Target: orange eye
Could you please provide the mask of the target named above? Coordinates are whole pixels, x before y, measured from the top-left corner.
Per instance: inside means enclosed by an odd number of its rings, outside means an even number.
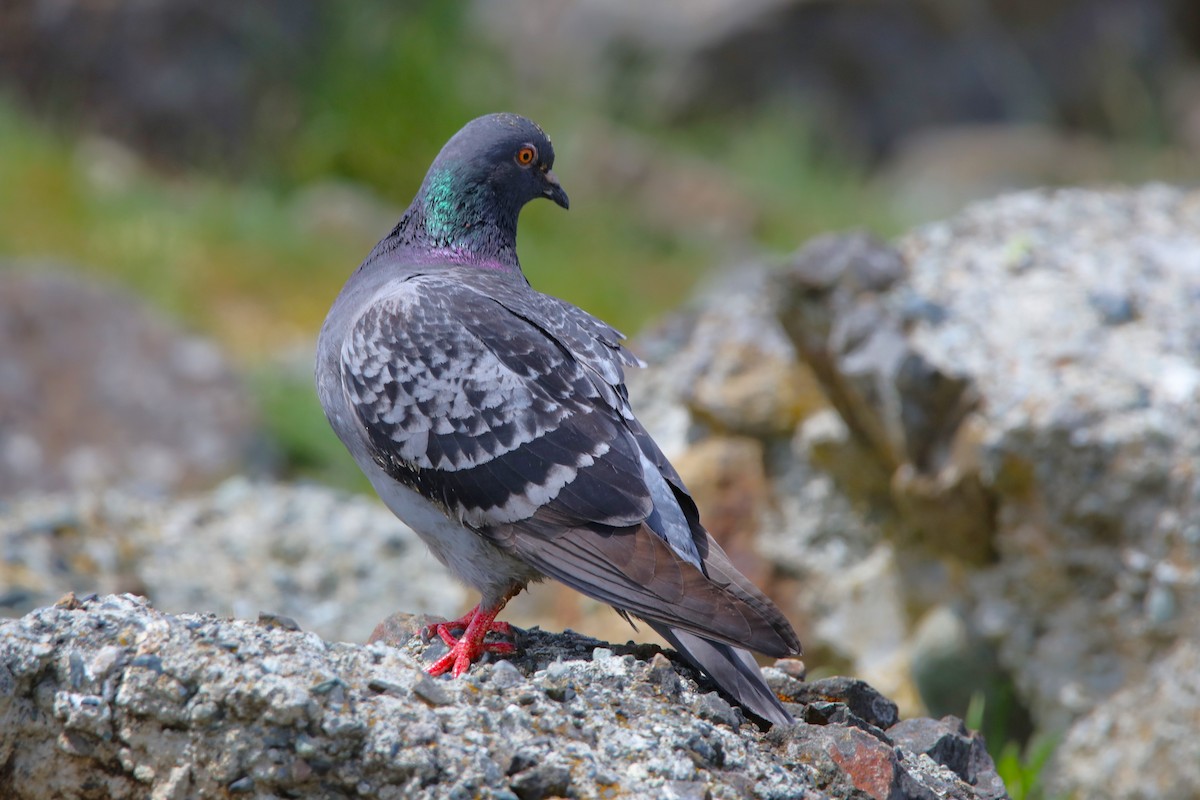
[[[529,166],[536,160],[537,156],[536,148],[531,145],[525,145],[518,150],[515,158],[518,164],[522,166]]]

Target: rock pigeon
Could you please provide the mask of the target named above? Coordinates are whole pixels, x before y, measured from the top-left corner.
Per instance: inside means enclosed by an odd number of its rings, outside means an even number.
[[[491,631],[509,632],[495,616],[528,583],[550,577],[645,622],[742,706],[769,723],[792,723],[746,648],[781,658],[801,653],[796,633],[777,607],[737,569],[706,531],[684,483],[632,412],[622,370],[642,363],[621,345],[622,334],[585,311],[532,289],[518,263],[515,239],[519,212],[528,201],[544,197],[567,209],[568,197],[555,175],[553,145],[538,124],[511,113],[478,117],[453,136],[437,156],[411,205],[348,280],[330,311],[319,336],[316,376],[318,394],[329,422],[390,510],[415,530],[455,576],[481,593],[480,603],[463,618],[433,627],[452,649],[427,671],[460,675],[484,652],[513,652],[512,644],[484,640]]]

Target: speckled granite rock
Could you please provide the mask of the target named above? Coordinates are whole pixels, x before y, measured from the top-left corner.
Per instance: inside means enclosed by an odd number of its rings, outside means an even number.
[[[37,800],[85,795],[91,798],[280,797],[444,798],[653,797],[706,798],[1000,798],[1006,794],[993,769],[962,754],[982,754],[979,740],[953,722],[943,720],[937,736],[917,736],[895,717],[895,707],[859,681],[836,680],[804,685],[779,668],[766,670],[775,689],[804,703],[794,706],[804,722],[763,735],[717,695],[696,684],[692,673],[652,647],[616,647],[570,633],[519,632],[520,656],[474,667],[463,679],[431,679],[419,668],[444,646],[413,637],[402,646],[335,644],[283,626],[192,615],[169,616],[128,595],[75,599],[0,624],[0,795],[15,800]]]
[[[1195,637],[1200,619],[1200,480],[1194,468],[1200,456],[1200,317],[1194,312],[1200,292],[1200,193],[1152,186],[1130,191],[1071,191],[1025,193],[973,207],[956,219],[917,231],[900,244],[911,266],[911,290],[938,313],[915,322],[909,340],[936,367],[968,380],[984,401],[957,426],[958,453],[939,468],[976,473],[995,505],[993,543],[997,560],[972,581],[978,628],[996,639],[1038,721],[1052,730],[1094,707],[1118,687],[1146,680],[1147,670],[1181,636]]]
[[[1200,641],[1182,641],[1153,666],[1144,682],[1134,683],[1120,690],[1073,725],[1047,772],[1050,779],[1047,796],[1090,798],[1096,800],[1184,800],[1200,796],[1200,741],[1195,734],[1200,725]]]

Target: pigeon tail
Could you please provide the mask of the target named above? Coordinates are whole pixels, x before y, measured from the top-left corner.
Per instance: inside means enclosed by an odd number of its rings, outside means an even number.
[[[693,633],[658,623],[646,622],[694,666],[713,680],[721,690],[754,715],[774,725],[792,725],[795,720],[767,685],[757,663],[747,650],[708,640]]]

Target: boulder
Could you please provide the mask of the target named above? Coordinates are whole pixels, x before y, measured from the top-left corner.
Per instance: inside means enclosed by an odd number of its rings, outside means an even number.
[[[1005,734],[1019,739],[1032,725],[1045,734],[1062,734],[1115,695],[1143,685],[1200,631],[1200,538],[1192,521],[1200,512],[1200,366],[1200,326],[1194,307],[1200,292],[1200,193],[1152,184],[1138,189],[1032,191],[973,205],[951,220],[917,228],[891,246],[859,234],[820,237],[779,265],[726,275],[643,347],[650,374],[631,376],[631,398],[654,434],[663,436],[677,456],[735,436],[759,441],[767,503],[753,541],[770,568],[767,584],[799,628],[810,663],[834,664],[877,685],[906,711],[964,712],[970,696],[986,697],[987,714],[1009,715]],[[686,362],[709,321],[721,319],[740,308],[739,326],[780,353],[772,393],[787,385],[817,385],[818,399],[804,404],[792,434],[762,423],[761,404],[742,403],[745,423],[697,405],[695,384],[673,388],[665,379]],[[1164,780],[1193,787],[1183,768]],[[712,375],[736,375],[717,363]]]
[[[1200,618],[1200,540],[1191,521],[1200,513],[1200,482],[1193,467],[1200,455],[1200,328],[1193,302],[1200,294],[1200,194],[1156,185],[1135,190],[1029,192],[977,205],[950,221],[921,228],[898,243],[909,268],[908,279],[883,299],[895,319],[904,320],[904,345],[921,366],[907,382],[897,381],[874,410],[876,418],[905,426],[907,450],[928,453],[926,462],[910,459],[895,471],[891,490],[925,552],[946,564],[947,536],[975,538],[980,559],[961,569],[958,584],[971,598],[971,625],[994,642],[1041,728],[1054,731],[1095,707],[1119,687],[1144,681],[1149,667],[1181,637],[1194,637]],[[930,516],[929,506],[977,511],[960,525],[944,513]],[[946,387],[957,387],[959,400],[947,406]]]
[[[0,498],[22,493],[122,487],[145,494],[161,494],[211,485],[263,458],[266,452],[251,398],[224,353],[213,342],[181,330],[125,292],[79,277],[63,268],[44,264],[0,265],[0,440]]]
[[[1194,734],[1200,721],[1200,642],[1184,639],[1152,667],[1144,681],[1130,683],[1076,722],[1059,748],[1049,769],[1048,795],[1107,799],[1183,800],[1196,797],[1200,789],[1200,744]]]
[[[652,646],[615,646],[574,634],[517,631],[518,655],[475,666],[462,679],[432,679],[420,669],[445,648],[415,635],[399,646],[332,644],[293,626],[158,612],[138,597],[73,597],[0,625],[0,790],[12,800],[207,796],[409,798],[475,797],[496,798],[602,797],[917,798],[997,799],[1007,795],[976,738],[955,721],[929,722],[938,731],[919,735],[895,720],[895,708],[860,681],[813,682],[792,707],[805,721],[764,734],[688,669]],[[777,690],[798,682],[782,670],[767,670]]]

